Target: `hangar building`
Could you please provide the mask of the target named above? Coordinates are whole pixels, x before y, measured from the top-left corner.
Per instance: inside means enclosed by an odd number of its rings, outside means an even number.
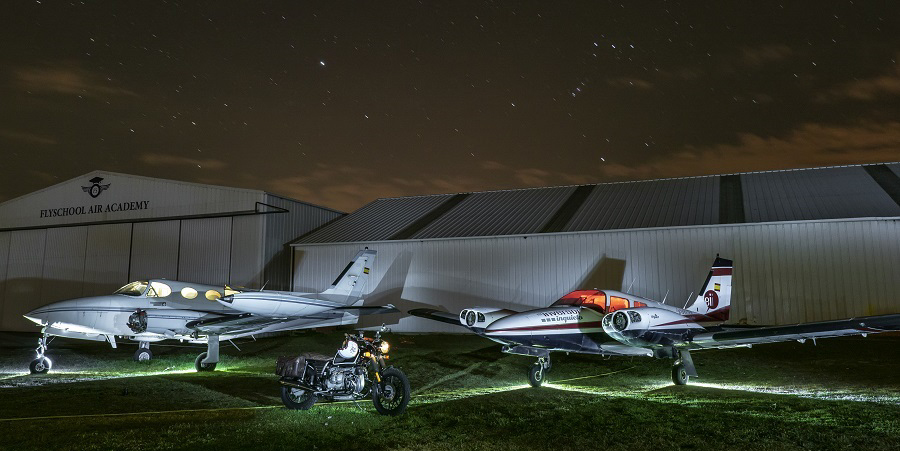
[[[57,300],[109,293],[132,280],[151,278],[170,278],[208,284],[259,287],[265,283],[268,289],[285,289],[289,287],[290,253],[286,243],[343,215],[337,211],[289,199],[261,191],[205,185],[101,171],[94,172],[0,204],[0,331],[34,331],[34,325],[20,316],[25,312]]]
[[[442,308],[454,313],[471,306],[494,306],[521,310],[545,306],[571,290],[586,288],[615,289],[680,306],[700,288],[717,253],[735,261],[731,322],[754,324],[783,324],[900,312],[900,164],[893,163],[587,185],[379,199],[293,242],[292,287],[298,291],[321,291],[360,248],[377,249],[368,304],[391,302],[403,310],[421,306]],[[459,328],[419,318],[402,318],[394,331],[420,332],[433,331],[460,332]]]

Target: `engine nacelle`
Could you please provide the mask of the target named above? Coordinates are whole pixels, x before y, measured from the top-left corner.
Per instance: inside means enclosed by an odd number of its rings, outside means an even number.
[[[334,307],[314,299],[285,292],[255,292],[245,291],[224,296],[216,300],[221,304],[235,310],[247,313],[269,316],[282,317],[289,317],[307,315],[311,315]]]
[[[147,330],[148,320],[148,316],[146,310],[138,309],[129,316],[126,324],[130,330],[136,334],[142,333]]]
[[[478,328],[484,328],[488,325],[499,319],[514,313],[510,310],[486,307],[476,307],[462,310],[459,317],[460,323],[464,326]]]
[[[693,330],[706,330],[694,321],[680,314],[659,308],[649,307],[619,310],[605,315],[602,320],[602,327],[609,336],[622,343],[633,346],[648,346],[659,345],[668,346],[679,343],[684,342]]]

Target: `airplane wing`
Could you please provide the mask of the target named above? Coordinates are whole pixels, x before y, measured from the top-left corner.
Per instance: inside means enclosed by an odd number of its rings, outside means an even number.
[[[459,316],[447,312],[426,308],[419,309],[413,309],[408,312],[409,314],[414,316],[433,320],[455,325],[465,327],[460,321]]]
[[[688,342],[686,347],[695,349],[718,348],[767,343],[846,336],[895,331],[900,331],[900,314],[885,315],[782,326],[744,328],[701,333],[695,336]]]
[[[246,313],[198,320],[187,323],[186,327],[201,333],[227,336],[227,338],[235,338],[254,334],[351,324],[355,324],[361,315],[392,313],[399,311],[392,305],[382,306],[354,306],[341,307],[301,317],[271,317]]]

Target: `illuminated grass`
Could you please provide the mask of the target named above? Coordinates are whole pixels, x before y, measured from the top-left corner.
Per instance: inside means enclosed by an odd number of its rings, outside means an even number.
[[[900,440],[900,365],[893,356],[899,341],[830,340],[815,348],[789,344],[695,354],[701,377],[682,387],[670,384],[668,361],[645,359],[603,359],[595,356],[555,355],[547,386],[535,390],[527,385],[526,373],[532,359],[501,354],[497,346],[476,337],[394,336],[391,362],[409,374],[414,394],[407,414],[398,418],[378,416],[370,402],[319,404],[309,411],[291,411],[281,407],[276,376],[271,374],[275,357],[305,351],[331,353],[341,334],[308,333],[239,344],[244,352],[224,348],[219,372],[193,373],[193,358],[203,349],[154,347],[155,361],[140,364],[130,361],[132,347],[113,351],[93,343],[73,343],[51,349],[55,372],[40,377],[22,374],[32,355],[28,348],[4,348],[0,360],[0,406],[0,449],[156,450],[168,449],[375,449],[504,450],[537,448],[585,450],[748,449],[893,449]]]

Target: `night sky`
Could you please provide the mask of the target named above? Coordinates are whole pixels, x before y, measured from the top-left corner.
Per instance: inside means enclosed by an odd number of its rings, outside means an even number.
[[[264,190],[349,212],[378,197],[587,183],[900,160],[900,2],[559,2],[382,1],[338,2],[178,2],[120,1],[60,2],[43,0],[7,2],[0,14],[0,202],[98,169],[155,177]]]

